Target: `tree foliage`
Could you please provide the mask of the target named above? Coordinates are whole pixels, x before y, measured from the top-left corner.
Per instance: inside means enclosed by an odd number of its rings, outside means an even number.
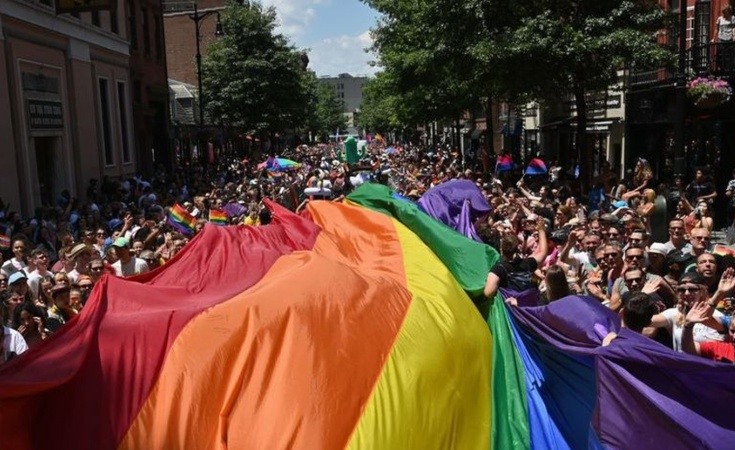
[[[654,0],[520,0],[513,5],[517,14],[499,19],[499,13],[508,2],[501,0],[478,0],[485,15],[485,25],[494,40],[482,46],[488,63],[510,67],[517,71],[517,79],[529,84],[525,91],[541,98],[558,98],[565,95],[574,95],[577,108],[577,147],[582,163],[582,178],[589,183],[592,175],[591,164],[592,158],[586,137],[587,111],[586,98],[588,93],[605,90],[619,83],[619,75],[624,67],[655,68],[674,63],[673,55],[669,49],[656,43],[656,35],[666,24],[666,14]],[[509,85],[509,90],[519,89]]]
[[[325,141],[330,134],[338,130],[345,130],[347,126],[343,102],[337,97],[333,88],[328,84],[319,80],[313,72],[308,72],[306,79],[306,88],[309,93],[310,99],[309,98],[306,128],[318,139]]]
[[[482,32],[482,16],[465,3],[452,0],[439,0],[419,2],[404,0],[363,0],[384,15],[373,31],[374,47],[379,56],[379,64],[387,74],[382,85],[398,92],[404,110],[397,117],[406,124],[419,124],[442,119],[455,120],[466,110],[478,108],[485,91],[478,83],[483,73],[478,60],[473,54],[473,43],[478,32]],[[394,95],[394,92],[383,92],[384,96]]]
[[[274,7],[265,8],[258,2],[247,2],[243,5],[231,1],[221,15],[225,34],[210,45],[208,55],[203,61],[203,82],[206,111],[213,120],[222,124],[240,126],[253,131],[275,132],[299,127],[305,122],[309,100],[308,79],[302,63],[302,54],[293,47],[284,36],[275,32],[277,21]]]

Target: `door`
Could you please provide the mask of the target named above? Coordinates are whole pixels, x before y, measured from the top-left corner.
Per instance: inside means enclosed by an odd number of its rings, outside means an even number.
[[[58,160],[56,152],[59,137],[33,137],[33,143],[35,154],[37,175],[38,191],[40,195],[41,204],[47,206],[52,206],[56,197],[61,193],[61,189],[58,185],[61,177],[57,166]]]

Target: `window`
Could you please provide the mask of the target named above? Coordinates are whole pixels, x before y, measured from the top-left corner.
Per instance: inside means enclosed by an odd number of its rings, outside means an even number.
[[[143,35],[143,46],[145,56],[150,56],[150,37],[148,20],[148,10],[144,8],[141,11],[141,24]]]
[[[123,163],[128,163],[131,161],[129,144],[127,107],[126,98],[126,92],[125,83],[118,81],[117,84],[117,96],[119,111],[119,119],[122,142],[122,157]]]
[[[92,24],[95,26],[99,27],[100,25],[100,15],[99,10],[92,10],[91,12],[91,16]]]
[[[163,47],[163,40],[161,22],[161,17],[158,15],[156,15],[154,21],[154,28],[155,35],[154,37],[155,41],[156,61],[162,61],[164,52]]]
[[[118,18],[117,7],[118,6],[114,5],[113,6],[110,10],[110,31],[116,34],[119,34],[119,29]]]
[[[109,93],[108,80],[104,78],[99,78],[98,82],[99,94],[99,104],[102,129],[102,139],[104,159],[105,166],[109,166],[114,165],[114,155],[112,141],[112,136],[110,116],[110,110]]]
[[[130,40],[130,44],[132,49],[138,49],[137,28],[137,20],[135,4],[132,0],[128,4],[128,9]]]

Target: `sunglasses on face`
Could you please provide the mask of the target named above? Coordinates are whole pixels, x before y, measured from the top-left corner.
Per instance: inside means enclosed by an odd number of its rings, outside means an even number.
[[[92,267],[89,269],[96,272],[98,271],[102,271],[103,269],[103,267]]]
[[[692,286],[687,287],[683,287],[679,286],[681,287],[677,287],[677,292],[681,294],[690,293],[697,293],[700,289],[700,287],[690,287]]]
[[[692,236],[692,239],[697,240],[701,240],[706,241],[710,240],[710,237],[706,236]]]
[[[639,260],[643,259],[643,255],[626,255],[626,259],[631,260]]]
[[[636,278],[626,279],[625,282],[626,284],[635,283],[641,283],[642,281],[642,277],[640,277]]]
[[[618,253],[617,252],[614,252],[610,253],[605,253],[603,256],[606,258],[614,258],[618,257]]]

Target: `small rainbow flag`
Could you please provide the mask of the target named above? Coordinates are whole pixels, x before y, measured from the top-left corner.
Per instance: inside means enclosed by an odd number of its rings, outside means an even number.
[[[11,237],[5,234],[0,234],[0,250],[6,250],[10,249],[11,245]]]
[[[509,171],[513,169],[514,164],[511,156],[507,154],[502,154],[497,156],[496,163],[496,171],[497,173]]]
[[[196,218],[189,213],[186,209],[177,203],[172,207],[167,219],[167,223],[175,229],[180,232],[187,235],[191,235],[194,233],[196,224]]]
[[[221,210],[211,209],[209,212],[209,221],[214,224],[222,226],[227,224],[228,217],[225,211]]]
[[[716,244],[718,245],[715,245],[712,251],[713,254],[721,256],[725,256],[729,255],[731,256],[735,256],[735,249],[732,248],[721,244]]]
[[[548,170],[543,160],[539,158],[533,158],[529,163],[524,175],[540,175],[547,174]]]

